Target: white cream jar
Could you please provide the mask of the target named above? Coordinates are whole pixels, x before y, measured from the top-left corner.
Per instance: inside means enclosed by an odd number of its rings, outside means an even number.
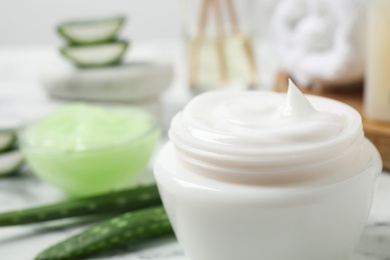
[[[177,237],[189,260],[338,260],[350,259],[369,213],[375,184],[382,167],[380,156],[372,144],[364,137],[360,114],[345,104],[329,99],[303,95],[291,82],[288,94],[269,92],[209,92],[194,98],[172,121],[170,132],[171,141],[162,149],[155,166],[155,175],[164,204]]]

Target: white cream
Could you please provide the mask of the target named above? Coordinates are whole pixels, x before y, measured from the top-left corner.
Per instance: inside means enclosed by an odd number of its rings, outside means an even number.
[[[285,94],[270,92],[218,92],[208,93],[198,96],[188,104],[186,108],[173,119],[170,134],[171,140],[178,149],[179,155],[185,163],[198,168],[199,173],[228,181],[243,182],[269,182],[273,178],[271,174],[293,168],[305,161],[305,166],[310,165],[316,166],[349,154],[351,146],[356,151],[356,146],[360,146],[363,139],[363,133],[361,125],[361,117],[354,109],[339,102],[323,98],[311,96],[305,97],[290,80],[289,92]],[[303,177],[304,172],[298,167],[299,178],[294,180],[324,178],[321,174],[315,174],[308,172],[309,176]],[[292,180],[290,171],[285,181],[280,175],[275,175],[278,183]],[[291,157],[292,152],[295,156]]]
[[[319,105],[319,110],[314,109],[307,98],[290,82],[289,90],[287,95],[271,92],[219,92],[209,93],[197,97],[173,120],[172,129],[173,136],[187,135],[181,138],[190,138],[193,142],[211,143],[218,142],[219,145],[229,146],[234,145],[238,147],[243,146],[261,146],[261,150],[267,147],[295,145],[299,144],[325,141],[346,133],[351,122],[347,122],[349,114],[353,114],[358,125],[360,118],[354,111],[347,111],[340,114],[324,112],[319,111],[325,108],[329,108],[336,112],[332,107],[334,102]],[[335,105],[340,107],[340,103]]]
[[[372,144],[364,137],[359,113],[349,106],[333,100],[311,96],[304,97],[291,82],[288,94],[252,91],[244,92],[220,92],[206,93],[193,99],[172,121],[170,135],[171,141],[164,146],[157,158],[154,172],[162,199],[175,233],[189,260],[256,260],[260,259],[285,260],[345,260],[350,258],[366,221],[370,208],[376,179],[381,170],[380,156]]]

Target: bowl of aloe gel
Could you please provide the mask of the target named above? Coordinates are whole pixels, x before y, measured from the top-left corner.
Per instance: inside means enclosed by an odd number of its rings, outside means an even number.
[[[109,108],[79,103],[63,106],[39,121],[23,129],[19,134],[20,145],[27,162],[35,173],[44,180],[64,190],[72,196],[84,196],[108,192],[113,190],[122,189],[130,186],[146,166],[160,137],[160,126],[156,117],[148,112],[140,108]]]

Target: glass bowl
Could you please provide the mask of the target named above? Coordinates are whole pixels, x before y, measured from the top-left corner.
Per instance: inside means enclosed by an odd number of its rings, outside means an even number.
[[[124,188],[131,186],[133,182],[142,172],[146,166],[159,140],[161,131],[159,121],[156,117],[142,109],[133,107],[131,108],[120,108],[120,110],[144,115],[149,123],[148,127],[138,134],[131,138],[124,140],[119,138],[117,142],[90,148],[86,147],[82,149],[65,149],[62,147],[43,147],[39,145],[31,143],[26,136],[40,121],[37,122],[25,128],[19,132],[19,141],[21,149],[29,165],[36,174],[44,180],[62,189],[72,196],[86,196],[103,193]]]

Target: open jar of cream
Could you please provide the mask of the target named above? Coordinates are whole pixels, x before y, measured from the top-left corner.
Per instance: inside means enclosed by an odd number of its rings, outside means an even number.
[[[330,99],[312,96],[305,96],[291,83],[287,94],[254,91],[238,92],[210,92],[196,97],[171,121],[170,141],[159,154],[155,167],[155,175],[165,207],[180,244],[190,260],[260,260],[345,260],[351,257],[369,213],[376,181],[382,167],[380,156],[372,144],[364,137],[360,114],[347,105]]]

